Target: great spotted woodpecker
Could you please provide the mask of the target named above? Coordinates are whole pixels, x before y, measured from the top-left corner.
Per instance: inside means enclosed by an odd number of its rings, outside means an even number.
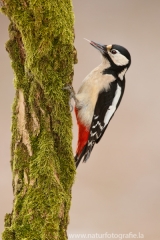
[[[109,123],[120,103],[123,96],[124,91],[125,87],[125,74],[129,67],[131,63],[131,57],[129,52],[123,47],[115,44],[111,45],[102,45],[88,40],[92,46],[99,50],[102,55],[102,63],[97,67],[84,79],[80,88],[77,94],[75,94],[73,89],[70,87],[71,96],[75,99],[75,110],[77,122],[79,128],[78,143],[75,159],[76,166],[77,168],[82,158],[85,163],[90,155],[95,143],[98,143],[103,135]]]

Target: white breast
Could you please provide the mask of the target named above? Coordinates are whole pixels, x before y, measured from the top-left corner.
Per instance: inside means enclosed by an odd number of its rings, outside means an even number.
[[[102,62],[99,66],[94,69],[83,81],[81,86],[77,94],[76,95],[77,100],[76,104],[76,108],[79,109],[78,113],[78,117],[82,123],[86,125],[88,128],[90,127],[94,112],[94,110],[97,100],[99,92],[103,89],[104,89],[108,90],[109,86],[109,82],[110,83],[116,79],[111,75],[105,74],[103,76],[102,72],[104,69],[109,67],[109,63],[107,62]]]

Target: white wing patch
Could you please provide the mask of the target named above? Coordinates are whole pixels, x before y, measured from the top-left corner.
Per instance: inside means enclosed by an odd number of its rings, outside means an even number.
[[[104,119],[105,126],[103,127],[107,126],[107,125],[109,122],[116,109],[117,104],[121,96],[121,92],[122,92],[121,88],[117,83],[117,88],[115,94],[115,96],[112,102],[112,104],[107,111]]]

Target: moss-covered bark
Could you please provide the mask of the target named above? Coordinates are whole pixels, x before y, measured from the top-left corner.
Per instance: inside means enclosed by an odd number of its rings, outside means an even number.
[[[13,210],[11,214],[7,214],[5,218],[5,229],[2,235],[3,240],[44,240],[67,239],[66,231],[68,223],[68,214],[71,202],[71,189],[74,179],[75,169],[71,145],[72,136],[71,131],[72,123],[68,103],[68,93],[62,89],[67,84],[72,82],[73,72],[73,66],[75,55],[73,44],[74,39],[73,26],[73,16],[71,0],[3,0],[2,12],[8,16],[11,21],[9,28],[10,40],[7,42],[6,47],[11,59],[15,75],[14,81],[16,92],[13,107],[12,130],[12,138],[11,151],[12,155],[11,164],[13,175],[13,185],[14,199]]]

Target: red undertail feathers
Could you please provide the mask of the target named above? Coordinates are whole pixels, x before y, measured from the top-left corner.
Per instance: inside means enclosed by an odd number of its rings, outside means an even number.
[[[78,115],[78,111],[76,107],[75,106],[75,111],[77,119],[78,129],[79,127],[78,138],[78,142],[77,147],[76,154],[75,158],[76,166],[77,167],[81,159],[81,157],[83,150],[86,145],[88,141],[89,133],[89,131],[86,126],[79,121]]]

